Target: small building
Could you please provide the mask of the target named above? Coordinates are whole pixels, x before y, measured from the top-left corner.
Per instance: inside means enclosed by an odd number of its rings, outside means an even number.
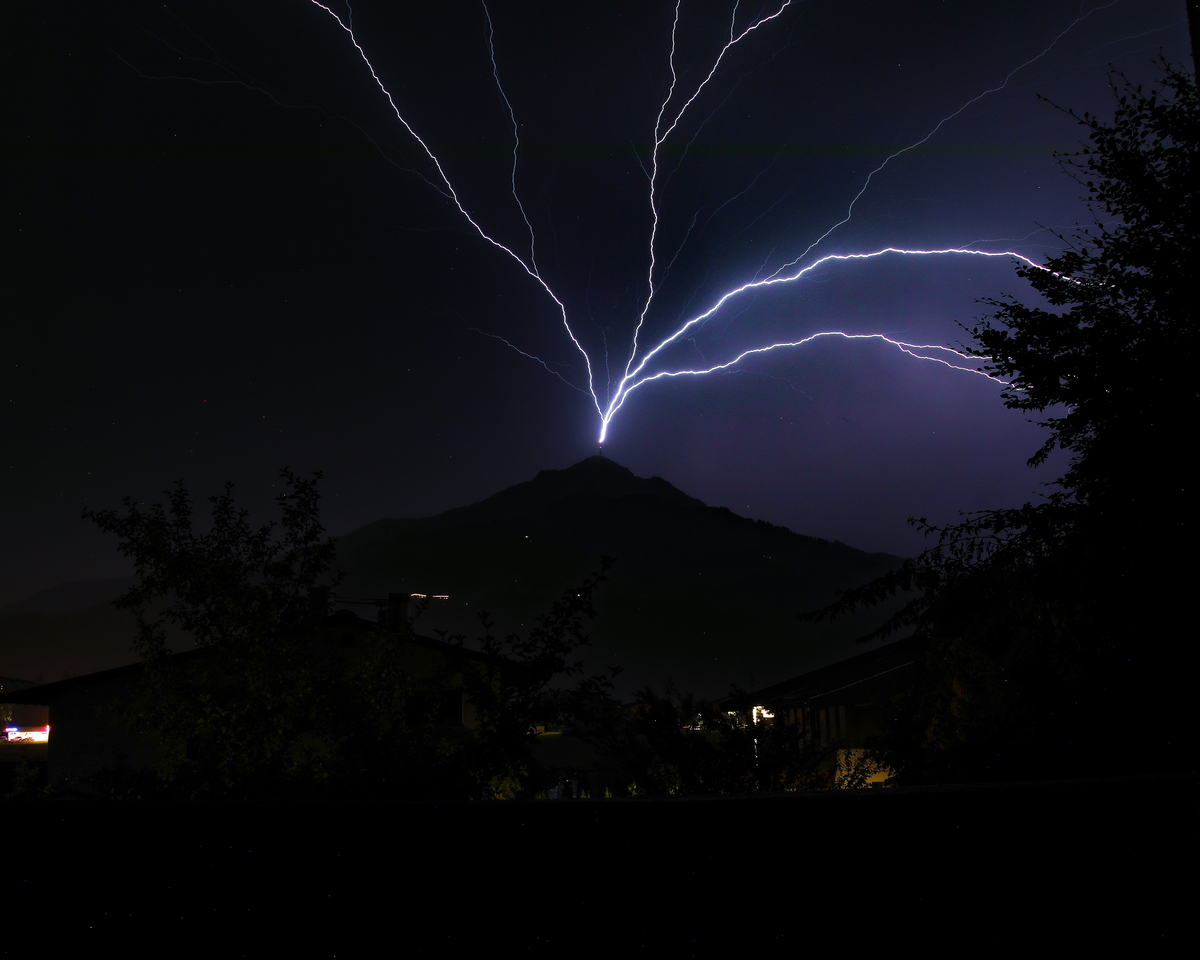
[[[160,760],[160,748],[155,736],[130,730],[117,718],[114,706],[132,701],[146,676],[146,668],[141,662],[47,684],[31,685],[4,695],[9,716],[35,717],[44,730],[38,761],[46,761],[49,784],[78,783],[93,775],[115,769],[137,770]],[[397,630],[395,641],[401,645],[401,667],[415,684],[403,703],[405,711],[429,720],[439,729],[477,727],[473,705],[464,692],[461,673],[468,661],[482,667],[487,660],[479,654],[442,641]],[[330,616],[326,626],[331,643],[377,626],[344,610]],[[172,662],[182,665],[190,660],[210,656],[210,648],[171,654]]]
[[[138,663],[46,684],[34,685],[5,696],[7,708],[14,717],[35,711],[46,726],[47,736],[40,759],[46,761],[50,782],[82,778],[106,768],[117,766],[140,766],[158,760],[158,746],[153,738],[129,731],[108,715],[108,708],[129,695],[145,675],[144,665]],[[195,653],[176,654],[188,658]]]
[[[37,705],[8,703],[20,691],[36,687],[35,683],[14,678],[0,677],[0,795],[4,794],[13,786],[17,766],[26,761],[42,765],[47,761],[49,729],[47,707]]]
[[[900,691],[910,676],[918,658],[914,643],[901,640],[724,702],[728,707],[745,710],[755,722],[784,723],[799,727],[807,742],[836,751],[830,768],[838,785],[881,784],[889,778],[889,772],[870,765],[864,748],[867,738],[882,732],[883,711],[891,697]]]

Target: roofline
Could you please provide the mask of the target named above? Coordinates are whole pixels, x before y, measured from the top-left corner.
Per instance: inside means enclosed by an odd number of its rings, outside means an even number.
[[[803,704],[807,704],[885,675],[911,665],[917,661],[914,659],[879,672],[870,676],[859,679],[835,688],[805,697],[799,698],[796,702]],[[767,705],[769,701],[775,700],[780,701],[786,701],[790,699],[786,695],[778,698],[766,697],[762,699],[762,705]],[[749,697],[753,700],[753,693]]]
[[[910,636],[882,644],[874,649],[819,667],[756,691],[745,692],[716,701],[717,705],[767,705],[771,703],[809,704],[898,670],[910,667],[920,659],[911,646],[914,638]],[[883,657],[885,663],[892,658],[889,654],[909,658],[900,664],[894,663],[867,676],[844,682],[846,673],[854,674],[855,662],[868,661],[861,666],[867,669],[877,666],[869,661]],[[833,688],[821,689],[821,674],[832,674],[825,682],[839,683]]]
[[[49,698],[57,697],[61,692],[93,682],[104,681],[132,674],[145,668],[147,661],[141,660],[124,665],[43,684],[36,684],[10,693],[0,692],[0,702],[5,703],[36,705],[48,705]],[[490,664],[494,662],[483,653],[445,641],[415,634],[411,634],[403,639],[429,649],[447,650],[477,661]],[[167,655],[175,662],[179,662],[178,658],[189,659],[215,647],[211,646],[180,651],[172,651]],[[369,627],[376,626],[373,622],[356,618]]]

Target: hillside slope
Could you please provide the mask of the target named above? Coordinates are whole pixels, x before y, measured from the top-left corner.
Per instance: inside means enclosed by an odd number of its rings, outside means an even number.
[[[346,576],[338,592],[345,597],[381,597],[396,590],[451,594],[451,602],[431,605],[417,625],[427,633],[439,629],[476,636],[476,611],[489,611],[503,633],[521,630],[560,593],[597,567],[602,555],[617,561],[599,597],[599,617],[592,626],[592,666],[623,665],[623,691],[672,676],[678,687],[711,697],[725,693],[730,684],[768,683],[860,651],[852,641],[866,626],[862,619],[815,627],[797,623],[797,612],[827,602],[837,590],[865,582],[897,564],[900,558],[865,552],[709,507],[660,478],[643,479],[607,458],[591,457],[562,471],[548,471],[475,504],[428,518],[380,520],[340,539],[338,564]]]

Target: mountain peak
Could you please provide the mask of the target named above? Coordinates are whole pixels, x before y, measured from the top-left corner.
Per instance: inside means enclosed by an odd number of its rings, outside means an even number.
[[[613,499],[629,496],[649,496],[695,506],[705,506],[702,501],[687,495],[660,477],[640,478],[628,468],[606,457],[594,455],[563,469],[542,469],[533,479],[505,489],[480,502],[443,513],[439,518],[471,521],[486,520],[502,520],[538,512],[566,500],[590,497]]]
[[[537,476],[560,473],[565,474],[604,476],[636,477],[630,469],[619,464],[615,461],[598,454],[590,456],[562,470],[540,470]]]
[[[853,651],[852,638],[865,630],[862,622],[840,621],[836,628],[801,628],[795,612],[825,606],[837,591],[860,584],[895,567],[899,559],[865,553],[703,505],[660,477],[645,478],[613,460],[594,455],[562,469],[549,469],[476,503],[431,517],[379,521],[338,540],[338,565],[347,572],[343,587],[350,596],[381,596],[404,585],[427,584],[456,598],[428,615],[451,634],[477,635],[475,611],[488,610],[498,624],[529,625],[536,611],[549,609],[561,590],[592,574],[600,557],[617,558],[602,596],[602,617],[591,630],[597,663],[624,665],[623,695],[670,674],[686,688],[718,693],[748,674],[780,679],[832,659]]]

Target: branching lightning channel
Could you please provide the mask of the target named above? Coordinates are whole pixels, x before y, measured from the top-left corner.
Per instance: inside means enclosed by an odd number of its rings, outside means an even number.
[[[738,43],[762,25],[781,16],[793,0],[786,0],[773,12],[754,22],[740,33],[736,33],[737,2],[735,3],[730,20],[730,39],[721,49],[708,72],[669,120],[667,109],[674,97],[678,80],[676,65],[677,39],[682,0],[676,0],[669,58],[671,81],[667,94],[659,109],[654,132],[654,144],[649,175],[649,203],[652,220],[649,241],[649,266],[647,276],[647,296],[635,327],[624,379],[628,379],[630,368],[637,356],[639,335],[655,294],[656,247],[659,223],[658,197],[657,193],[660,153],[662,146],[678,126],[688,108],[701,94],[715,74],[726,54]]]
[[[794,259],[778,268],[776,276],[798,263],[838,229],[851,219],[856,205],[871,185],[873,178],[894,160],[926,144],[946,125],[983,98],[1002,91],[1016,74],[1044,57],[1069,33],[1078,25],[1096,13],[1116,5],[1121,0],[1111,0],[1108,4],[1094,8],[1080,15],[1065,28],[1044,48],[1037,54],[1011,70],[999,84],[980,93],[965,102],[953,112],[944,117],[923,137],[889,155],[867,175],[861,188],[851,201],[843,218],[832,225]]]
[[[404,117],[348,23],[328,6],[318,0],[309,0],[316,6],[328,13],[346,33],[370,72],[376,84],[386,97],[393,112],[406,131],[421,147],[432,163],[451,200],[462,215],[483,239],[505,253],[518,263],[545,291],[558,307],[566,332],[584,359],[587,371],[588,391],[598,411],[603,417],[604,411],[595,391],[590,357],[570,326],[565,305],[550,286],[539,273],[531,260],[527,261],[511,248],[489,235],[467,210],[437,157],[425,141]]]
[[[1004,89],[1015,74],[1047,55],[1065,35],[1093,14],[1117,4],[1115,0],[1082,13],[1037,54],[1010,71],[999,84],[975,95],[937,122],[923,137],[893,153],[870,172],[840,218],[792,259],[766,277],[754,279],[725,291],[706,309],[688,319],[640,356],[640,337],[660,282],[657,249],[660,221],[660,150],[679,129],[685,114],[709,85],[730,50],[767,24],[782,17],[794,1],[784,0],[739,31],[737,27],[738,3],[734,2],[729,25],[729,37],[697,84],[686,94],[680,92],[678,37],[683,0],[676,0],[668,61],[670,83],[657,113],[649,165],[638,159],[647,178],[650,221],[646,294],[633,331],[624,371],[614,390],[610,380],[604,402],[598,396],[590,356],[571,326],[565,304],[539,272],[536,260],[536,235],[517,190],[517,168],[520,143],[515,111],[502,86],[495,53],[494,26],[486,3],[481,0],[487,24],[487,42],[493,75],[513,126],[511,189],[529,234],[529,255],[525,256],[491,236],[468,211],[436,155],[401,112],[354,33],[353,25],[319,0],[309,0],[334,19],[350,39],[401,125],[426,154],[444,188],[438,186],[480,237],[512,258],[540,285],[556,305],[568,336],[583,358],[587,373],[587,390],[600,417],[599,442],[604,442],[611,420],[635,391],[648,383],[667,378],[707,375],[732,368],[748,357],[779,350],[799,348],[824,338],[883,341],[909,356],[1002,382],[981,368],[961,366],[946,357],[978,362],[987,358],[941,345],[908,343],[880,334],[854,334],[832,330],[744,350],[726,362],[695,369],[649,369],[649,364],[667,348],[703,324],[733,298],[771,286],[795,282],[824,266],[891,256],[906,257],[960,256],[1016,259],[1037,270],[1045,267],[1013,251],[985,251],[962,246],[933,249],[882,248],[865,252],[829,254],[804,263],[814,250],[853,216],[855,207],[875,178],[893,160],[925,144],[946,125],[983,98]],[[495,337],[566,381],[563,376],[546,362],[492,333]]]
[[[602,415],[600,442],[604,441],[611,418],[623,405],[630,392],[647,382],[668,376],[699,375],[725,369],[746,357],[788,347],[800,347],[819,337],[839,335],[848,340],[876,338],[886,340],[917,359],[932,360],[954,366],[941,359],[918,356],[909,349],[950,349],[927,345],[904,344],[881,335],[851,335],[829,332],[790,342],[783,342],[744,351],[731,361],[704,369],[644,373],[653,358],[694,328],[702,324],[730,300],[750,291],[793,282],[827,264],[850,261],[874,259],[890,255],[924,257],[954,255],[994,258],[1014,258],[1033,268],[1046,269],[1029,258],[1011,251],[996,252],[959,248],[924,250],[889,247],[871,252],[827,255],[785,276],[774,275],[765,279],[748,282],[725,293],[705,311],[691,318],[651,349],[621,381],[608,408]]]
[[[513,129],[513,159],[510,180],[512,193],[529,233],[530,247],[530,262],[533,272],[537,273],[536,242],[536,235],[520,197],[517,185],[518,154],[520,149],[519,128],[514,111],[501,83],[495,55],[494,34],[494,27],[489,10],[484,2],[483,9],[487,21],[488,35],[488,48],[493,70],[493,75],[498,90],[508,111]]]
[[[963,360],[986,362],[989,358],[942,345],[909,343],[891,338],[883,334],[851,334],[840,331],[820,331],[794,341],[784,341],[744,350],[729,361],[697,369],[662,370],[630,381],[616,400],[608,413],[602,428],[600,443],[604,442],[609,419],[618,411],[632,392],[643,385],[660,379],[710,374],[736,367],[744,359],[751,356],[768,353],[778,349],[802,347],[826,338],[838,338],[849,341],[877,341],[888,344],[913,358],[941,364],[952,369],[975,374],[1004,385],[1008,383],[996,377],[984,369],[960,366],[943,357],[923,355],[916,351],[926,351],[946,353]]]

